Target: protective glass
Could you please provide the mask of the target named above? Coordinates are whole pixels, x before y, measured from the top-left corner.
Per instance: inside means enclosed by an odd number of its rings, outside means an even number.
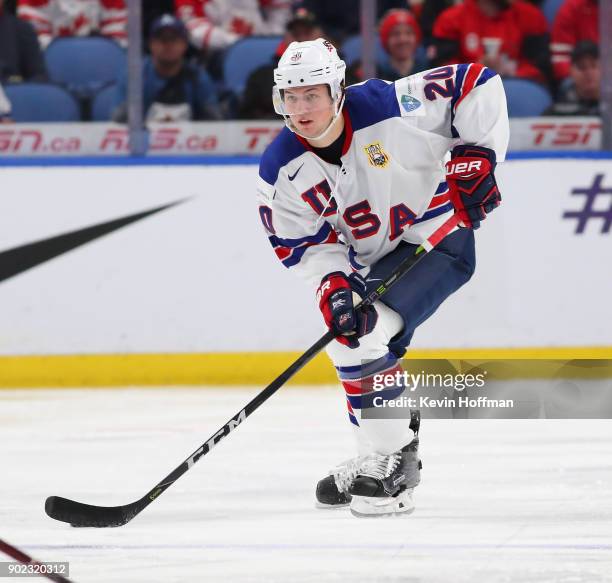
[[[273,102],[275,111],[280,115],[287,116],[304,115],[329,110],[333,104],[332,100],[327,89],[320,87],[314,90],[308,90],[308,88],[297,88],[294,90],[282,90],[275,86],[273,89]]]

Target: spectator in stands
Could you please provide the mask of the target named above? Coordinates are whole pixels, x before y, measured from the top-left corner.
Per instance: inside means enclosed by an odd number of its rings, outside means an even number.
[[[601,72],[598,45],[590,41],[580,41],[576,45],[571,55],[570,77],[561,87],[557,101],[543,115],[599,116],[600,112],[599,104],[600,100],[600,94]]]
[[[0,123],[6,123],[11,121],[10,116],[12,108],[11,104],[3,90],[0,84]]]
[[[286,30],[283,39],[277,48],[275,54],[275,61],[277,62],[291,42],[301,42],[311,40],[315,40],[323,36],[323,32],[314,14],[300,6],[292,15],[286,26]]]
[[[376,75],[378,78],[393,81],[427,69],[427,63],[422,60],[417,59],[416,53],[421,41],[421,31],[416,19],[410,11],[405,9],[392,9],[382,18],[379,28],[379,33],[382,45],[389,56],[389,63],[377,63]],[[357,62],[350,66],[347,72],[347,84],[353,84],[364,80],[361,68],[361,63]]]
[[[570,56],[573,48],[580,40],[589,40],[599,44],[599,11],[598,0],[565,0],[556,15],[552,29],[551,49],[554,74],[557,79],[562,79],[568,76],[570,72]]]
[[[219,119],[218,101],[213,82],[203,69],[187,62],[185,56],[188,46],[188,33],[182,21],[170,14],[161,17],[152,24],[149,45],[151,56],[145,59],[143,66],[143,84],[145,117],[147,122],[177,122],[191,120]],[[112,116],[117,121],[125,121],[127,117],[127,73],[120,81],[117,92],[117,108]]]
[[[304,8],[298,8],[287,22],[285,34],[275,53],[274,61],[255,69],[248,77],[244,93],[240,100],[238,111],[238,119],[263,119],[278,120],[278,115],[274,110],[271,97],[273,82],[273,71],[280,57],[291,42],[301,42],[309,40],[314,40],[322,36],[322,31],[314,15]]]
[[[18,0],[17,13],[19,17],[31,23],[37,32],[41,47],[45,49],[54,38],[65,36],[87,36],[95,34],[99,34],[113,39],[123,46],[127,45],[127,10],[125,0]]]
[[[0,81],[8,81],[12,82],[45,80],[46,76],[45,66],[35,32],[30,24],[19,19],[4,10],[4,1],[0,0]]]
[[[241,96],[237,115],[238,119],[265,120],[278,120],[278,114],[276,114],[272,101],[273,73],[275,66],[274,64],[269,64],[258,68],[250,74],[245,87],[244,94]]]
[[[322,27],[325,34],[336,46],[340,46],[348,37],[360,34],[360,16],[359,3],[354,0],[302,0],[301,5],[316,16]],[[408,0],[377,0],[377,22],[389,10],[393,8],[407,8]]]
[[[433,31],[433,43],[430,48],[430,57],[435,65],[439,65],[454,62],[480,62],[498,72],[501,76],[524,78],[540,82],[547,82],[550,76],[550,62],[548,45],[547,22],[542,12],[536,7],[524,0],[465,0],[465,2],[447,9],[436,20]]]
[[[261,35],[282,35],[291,13],[291,0],[175,0],[176,12],[186,25],[189,31],[191,41],[198,49],[215,51],[226,48],[241,38],[252,34]]]

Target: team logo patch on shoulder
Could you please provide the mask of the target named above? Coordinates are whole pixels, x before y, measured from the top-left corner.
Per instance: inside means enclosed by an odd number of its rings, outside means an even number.
[[[378,168],[384,168],[388,165],[389,161],[389,156],[383,149],[380,142],[375,142],[364,147],[364,150],[368,156],[368,160],[371,165]]]
[[[411,112],[419,108],[422,104],[418,99],[410,95],[402,94],[400,100],[402,106],[406,112]]]

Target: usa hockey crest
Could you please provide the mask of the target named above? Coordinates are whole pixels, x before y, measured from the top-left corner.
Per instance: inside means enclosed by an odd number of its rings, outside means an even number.
[[[389,156],[383,149],[380,142],[375,142],[364,147],[364,150],[368,156],[368,160],[371,165],[378,168],[384,168],[388,165],[389,161]]]

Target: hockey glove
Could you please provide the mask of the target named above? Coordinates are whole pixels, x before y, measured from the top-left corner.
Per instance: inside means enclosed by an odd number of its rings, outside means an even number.
[[[451,155],[451,161],[447,163],[446,168],[447,173],[446,178],[450,192],[450,198],[456,212],[459,216],[461,226],[477,229],[488,214],[501,203],[501,198],[493,172],[496,165],[496,155],[494,151],[486,147],[461,145],[454,148]]]
[[[358,338],[371,332],[376,324],[378,315],[374,307],[370,306],[356,310],[353,299],[353,292],[363,298],[366,294],[366,286],[365,281],[357,272],[347,276],[341,272],[332,272],[323,278],[317,292],[317,299],[325,321],[329,329],[337,335],[336,339],[341,343],[354,349],[359,346]]]

